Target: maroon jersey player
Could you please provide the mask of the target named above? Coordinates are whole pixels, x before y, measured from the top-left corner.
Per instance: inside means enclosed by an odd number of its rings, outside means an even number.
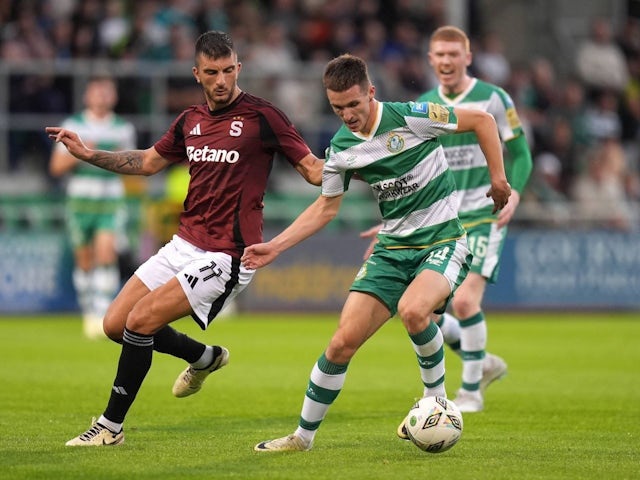
[[[262,200],[275,156],[281,153],[309,184],[321,185],[323,161],[313,155],[285,114],[265,100],[241,91],[237,83],[241,66],[229,34],[211,31],[201,35],[196,42],[193,76],[202,87],[207,103],[189,108],[179,115],[161,139],[147,150],[112,152],[88,149],[76,133],[57,127],[45,128],[50,137],[64,144],[70,153],[88,163],[122,174],[152,175],[177,162],[188,161],[190,181],[178,229],[172,240],[136,270],[111,305],[103,321],[103,327],[108,337],[122,344],[117,372],[106,409],[87,431],[67,442],[69,446],[119,445],[124,441],[124,419],[151,365],[153,350],[179,357],[189,364],[173,384],[173,394],[180,398],[198,392],[207,375],[229,363],[229,351],[221,346],[203,344],[173,329],[169,323],[190,315],[205,330],[221,309],[233,299],[250,281],[255,272],[242,266],[240,259],[245,246],[262,241]]]
[[[228,106],[212,112],[207,105],[194,106],[184,111],[155,146],[156,151],[164,158],[172,162],[179,162],[188,159],[191,180],[178,231],[179,236],[202,249],[223,251],[233,256],[241,255],[245,246],[261,242],[262,222],[262,201],[275,153],[284,154],[293,166],[310,154],[309,148],[284,114],[264,99],[242,92]]]

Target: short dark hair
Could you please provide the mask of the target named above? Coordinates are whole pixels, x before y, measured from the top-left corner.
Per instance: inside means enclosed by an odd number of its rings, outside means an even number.
[[[349,54],[343,54],[330,61],[325,68],[323,76],[323,84],[326,89],[338,92],[342,92],[347,90],[355,85],[359,85],[365,91],[371,84],[366,63],[362,58]]]
[[[197,62],[197,57],[201,54],[214,59],[229,57],[234,53],[234,47],[232,38],[228,33],[220,31],[207,31],[199,36],[195,45],[195,56]]]

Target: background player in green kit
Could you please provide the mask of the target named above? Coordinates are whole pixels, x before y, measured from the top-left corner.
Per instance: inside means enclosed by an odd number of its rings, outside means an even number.
[[[453,26],[445,26],[435,30],[430,39],[429,60],[440,85],[420,96],[417,101],[429,101],[451,106],[484,110],[495,118],[501,139],[508,153],[504,162],[508,179],[513,189],[507,205],[497,214],[492,213],[492,205],[483,194],[489,185],[489,173],[475,134],[471,132],[441,138],[447,160],[455,178],[460,202],[458,212],[460,220],[467,231],[469,247],[473,255],[470,271],[452,301],[453,316],[445,313],[439,321],[446,342],[459,352],[463,360],[462,385],[454,401],[463,412],[481,411],[484,405],[483,392],[487,385],[506,373],[506,363],[499,357],[485,353],[487,338],[487,328],[482,307],[482,302],[487,282],[494,283],[498,277],[499,260],[507,232],[507,225],[513,216],[532,170],[532,157],[514,103],[508,94],[501,88],[470,76],[467,69],[472,60],[469,39],[463,31]]]
[[[420,96],[418,102],[428,101],[450,106],[481,110],[489,113],[495,118],[501,139],[508,153],[505,164],[508,179],[513,189],[507,205],[497,215],[492,212],[492,202],[483,195],[490,184],[489,172],[476,135],[472,131],[441,138],[446,158],[455,178],[458,194],[460,220],[467,231],[469,247],[473,255],[470,271],[451,302],[453,315],[446,313],[437,320],[446,341],[463,359],[462,384],[454,400],[462,412],[477,412],[484,408],[483,391],[490,383],[507,373],[507,365],[501,357],[486,353],[487,331],[482,302],[487,282],[494,283],[498,277],[499,260],[507,231],[507,225],[513,216],[531,172],[532,162],[530,151],[512,99],[503,89],[470,76],[466,70],[472,60],[468,36],[461,30],[451,25],[436,29],[430,39],[429,60],[440,85]],[[377,230],[375,227],[362,236],[373,236]]]
[[[66,184],[67,200],[67,225],[74,254],[73,282],[83,317],[84,334],[89,338],[104,337],[102,321],[107,309],[121,286],[118,265],[117,240],[122,238],[125,218],[124,185],[119,175],[82,162],[70,154],[63,145],[54,146],[50,162],[50,171],[53,176],[70,175]],[[85,109],[65,120],[61,126],[79,133],[91,147],[103,150],[129,150],[136,147],[136,135],[134,126],[112,111],[118,100],[116,84],[110,77],[93,77],[87,83],[84,96]]]
[[[245,267],[255,269],[271,263],[279,254],[320,230],[336,216],[344,193],[354,175],[369,183],[378,202],[383,221],[377,245],[356,276],[342,311],[339,325],[328,346],[313,367],[304,400],[298,428],[293,434],[256,445],[256,451],[303,451],[311,448],[317,431],[330,406],[342,389],[350,360],[362,344],[397,312],[408,333],[417,356],[422,380],[429,395],[445,395],[443,343],[442,333],[430,318],[431,311],[441,311],[466,274],[470,257],[464,230],[457,216],[456,186],[438,137],[458,131],[475,131],[488,163],[491,180],[485,194],[490,196],[494,205],[490,210],[495,211],[506,206],[511,190],[506,178],[497,128],[492,116],[480,110],[466,110],[429,103],[393,103],[376,101],[364,60],[350,55],[343,55],[328,63],[323,78],[329,103],[343,123],[331,142],[323,172],[321,195],[286,229],[270,241],[246,247],[241,259]]]

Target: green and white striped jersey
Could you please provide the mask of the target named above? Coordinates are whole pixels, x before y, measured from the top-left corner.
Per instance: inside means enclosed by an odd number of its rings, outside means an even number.
[[[459,209],[459,217],[464,225],[494,220],[496,216],[491,213],[494,206],[493,200],[485,195],[490,187],[490,176],[485,157],[481,150],[474,132],[464,132],[440,138],[449,166],[453,171],[458,191]],[[500,136],[503,143],[523,134],[523,130],[511,97],[501,88],[474,78],[468,88],[454,98],[448,98],[440,86],[425,93],[419,97],[417,101],[430,101],[453,107],[481,110],[492,114],[496,121]]]
[[[133,125],[115,113],[101,120],[90,119],[84,112],[71,116],[62,123],[62,127],[77,132],[80,137],[89,148],[112,151],[123,150],[136,149],[136,133]],[[79,162],[72,172],[66,187],[68,197],[73,200],[86,201],[120,199],[124,197],[124,187],[120,175],[89,164],[84,162]],[[55,147],[66,151],[64,145],[60,143]]]
[[[322,194],[326,196],[342,195],[348,188],[350,181],[355,174],[370,185],[379,206],[383,221],[382,228],[378,235],[380,245],[389,248],[426,248],[438,243],[458,238],[465,234],[457,215],[457,202],[453,175],[448,167],[438,136],[450,134],[457,129],[457,119],[451,108],[432,103],[401,103],[379,102],[376,120],[369,136],[352,132],[343,124],[331,141],[323,173]]]

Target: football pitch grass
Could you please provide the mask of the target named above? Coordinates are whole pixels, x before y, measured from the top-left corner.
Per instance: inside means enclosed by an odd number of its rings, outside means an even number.
[[[519,479],[640,479],[640,313],[600,314],[560,313],[525,314],[489,313],[490,350],[503,356],[509,363],[509,375],[486,390],[485,412],[465,414],[463,437],[454,448],[442,454],[428,454],[397,438],[394,430],[421,391],[416,359],[400,321],[391,320],[360,350],[351,363],[344,388],[322,424],[311,452],[255,453],[252,448],[257,442],[289,434],[295,429],[310,370],[335,328],[338,315],[240,315],[218,320],[204,333],[189,319],[180,320],[175,327],[207,343],[223,344],[231,350],[230,365],[210,376],[199,394],[178,400],[171,395],[172,384],[185,365],[181,360],[155,353],[151,370],[125,422],[126,443],[116,447],[65,447],[64,442],[90,427],[91,417],[100,415],[106,404],[121,347],[109,341],[90,341],[82,338],[80,319],[74,316],[0,318],[0,479],[299,479]],[[452,398],[459,385],[460,359],[447,350],[447,391]]]

